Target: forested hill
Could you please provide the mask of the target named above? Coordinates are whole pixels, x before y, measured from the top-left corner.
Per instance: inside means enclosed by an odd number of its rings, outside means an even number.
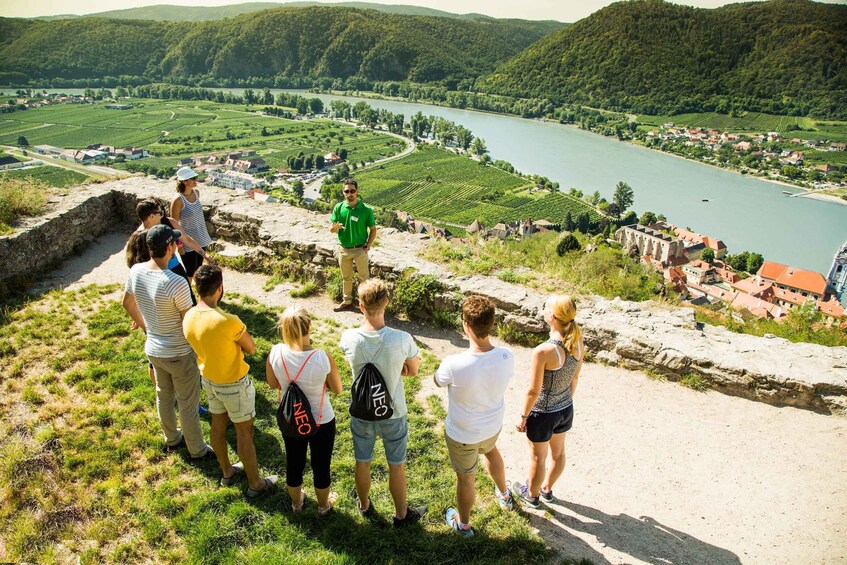
[[[779,0],[729,5],[716,9],[698,9],[655,0],[635,0],[613,4],[572,25],[541,40],[475,84],[478,89],[494,93],[544,97],[611,109],[653,114],[711,110],[730,111],[734,108],[766,111],[775,113],[847,118],[847,6],[815,3],[804,0]]]
[[[142,76],[155,80],[168,77],[226,78],[243,79],[251,77],[321,77],[342,78],[358,76],[371,80],[410,80],[418,82],[442,81],[449,86],[488,73],[545,34],[549,27],[521,20],[465,19],[388,14],[371,10],[329,7],[269,9],[228,19],[192,23],[91,18],[46,21],[0,18],[0,83],[18,82],[25,77],[32,80],[116,77],[121,75]]]
[[[296,1],[292,2],[251,2],[218,6],[186,6],[163,4],[98,12],[83,17],[101,17],[113,19],[130,19],[184,21],[206,21],[234,17],[242,14],[283,7],[329,6],[326,2],[310,1]],[[493,19],[487,16],[475,13],[459,14],[418,6],[399,4],[383,4],[351,1],[334,3],[330,6],[363,9],[370,9],[393,14],[444,17],[473,20]],[[545,35],[561,28],[568,24],[550,20],[543,21],[515,20],[521,21]],[[47,16],[33,19],[48,20],[78,18],[83,16],[66,14],[58,16]]]

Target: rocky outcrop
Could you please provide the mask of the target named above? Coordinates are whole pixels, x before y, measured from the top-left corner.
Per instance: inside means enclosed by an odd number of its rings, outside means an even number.
[[[732,333],[721,327],[703,326],[695,321],[693,310],[649,302],[637,303],[595,297],[580,299],[577,321],[584,327],[587,350],[596,361],[646,371],[672,379],[698,381],[708,388],[772,404],[794,406],[825,412],[843,411],[847,406],[847,347],[831,348]],[[142,177],[131,178],[82,188],[57,206],[56,210],[25,231],[0,239],[0,284],[12,273],[26,273],[34,258],[49,266],[116,222],[134,223],[134,206],[138,199],[152,195],[168,199],[173,195],[173,184]],[[203,188],[202,195],[210,230],[215,237],[268,253],[289,257],[316,272],[335,264],[336,237],[328,231],[327,216],[293,207],[255,202],[226,189]],[[456,304],[461,296],[473,293],[490,297],[496,304],[504,322],[524,332],[537,333],[545,331],[541,313],[544,296],[526,288],[491,277],[451,275],[439,265],[420,259],[417,252],[427,243],[417,235],[384,230],[371,254],[372,274],[393,280],[408,268],[436,276],[448,290],[438,302],[443,305]]]

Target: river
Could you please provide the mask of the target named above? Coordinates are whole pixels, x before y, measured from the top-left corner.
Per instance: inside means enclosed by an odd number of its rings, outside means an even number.
[[[508,160],[520,171],[541,174],[559,183],[564,191],[573,186],[587,193],[597,192],[611,200],[616,182],[623,180],[633,187],[635,199],[633,209],[640,213],[646,210],[664,214],[670,222],[725,241],[730,253],[746,250],[762,253],[767,259],[826,274],[836,251],[847,238],[847,206],[804,198],[788,198],[782,191],[801,192],[796,189],[739,174],[556,123],[414,103],[368,99],[285,90],[324,100],[342,99],[354,103],[362,99],[373,107],[404,114],[406,119],[417,112],[442,117],[469,128],[475,135],[484,138],[492,159]],[[72,89],[58,89],[67,93],[83,91]],[[244,89],[224,89],[240,94]]]

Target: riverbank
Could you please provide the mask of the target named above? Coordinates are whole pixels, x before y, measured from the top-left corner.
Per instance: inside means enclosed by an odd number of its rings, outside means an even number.
[[[593,130],[580,128],[577,124],[567,123],[542,117],[526,118],[518,114],[471,108],[461,108],[437,101],[429,100],[415,100],[394,96],[387,96],[369,91],[357,91],[317,90],[311,89],[306,92],[318,94],[351,97],[363,99],[426,105],[430,106],[497,116],[504,116],[572,127],[609,139],[617,141],[623,141],[662,153],[675,156],[689,161],[711,166],[719,169],[736,173],[742,176],[746,176],[804,191],[814,193],[815,189],[799,183],[794,183],[789,179],[774,179],[769,177],[746,173],[735,167],[722,167],[702,160],[647,146],[640,143],[633,139],[616,139]],[[838,197],[824,198],[828,195],[818,195],[821,197],[813,199],[845,205]],[[585,106],[583,107],[605,113],[617,113],[611,111]],[[633,121],[637,116],[633,114],[625,114],[629,121]]]

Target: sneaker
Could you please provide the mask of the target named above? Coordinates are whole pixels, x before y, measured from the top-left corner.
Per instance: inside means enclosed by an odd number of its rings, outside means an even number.
[[[353,305],[352,302],[343,302],[334,307],[333,310],[335,312],[340,312],[345,311],[351,309]]]
[[[539,508],[540,504],[539,497],[531,497],[528,485],[523,485],[520,483],[515,483],[513,486],[513,493],[523,504],[531,508],[535,509]]]
[[[233,485],[237,482],[243,477],[244,473],[243,463],[239,462],[232,465],[234,470],[234,474],[230,477],[222,477],[220,480],[220,487],[227,487]]]
[[[410,526],[418,522],[427,511],[427,506],[415,507],[407,506],[407,511],[406,515],[403,519],[393,518],[394,528],[400,528]]]
[[[368,518],[376,518],[376,512],[374,508],[373,504],[370,498],[368,498],[368,506],[367,510],[362,510],[358,497],[356,500],[356,506],[361,516]]]
[[[189,459],[193,462],[218,461],[215,453],[211,447],[208,447],[206,452],[202,455],[197,457],[192,457]]]
[[[201,405],[198,405],[198,414],[201,416],[205,417],[209,415],[209,413],[208,409]]]
[[[455,532],[461,536],[467,538],[473,537],[475,533],[474,529],[468,524],[461,525],[458,511],[454,508],[448,508],[445,518],[448,525]]]
[[[170,445],[166,443],[163,448],[163,452],[167,454],[178,452],[177,451],[182,448],[186,448],[186,444],[183,436],[176,444]]]
[[[264,495],[272,491],[279,480],[277,475],[273,475],[265,478],[264,481],[264,488],[257,490],[253,490],[252,488],[248,488],[246,492],[246,496],[251,499],[254,499]]]
[[[553,502],[554,498],[552,490],[546,491],[542,488],[540,491],[540,495],[539,497],[541,501],[548,504]]]
[[[499,503],[500,508],[504,510],[512,510],[514,506],[514,501],[511,492],[507,489],[504,495],[500,493],[495,485],[494,491],[497,499]]]

